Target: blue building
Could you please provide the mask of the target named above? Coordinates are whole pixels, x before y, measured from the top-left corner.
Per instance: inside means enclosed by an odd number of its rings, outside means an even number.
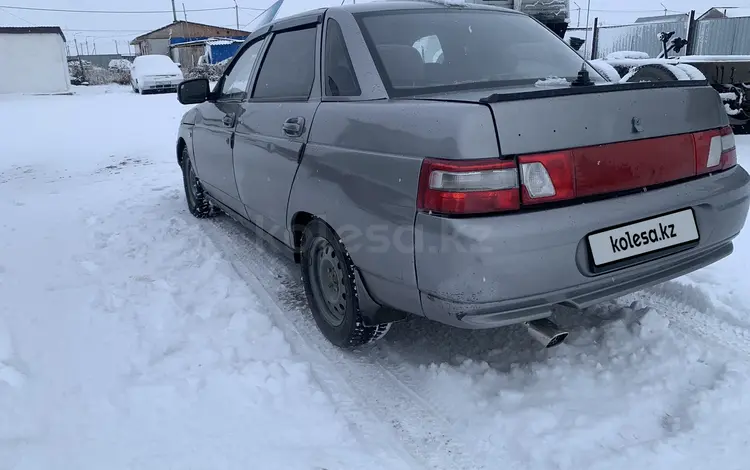
[[[176,41],[170,45],[171,56],[175,62],[179,63],[183,66],[193,66],[203,63],[216,64],[232,57],[237,52],[244,41],[246,37],[212,37],[208,38],[198,38],[187,41]]]

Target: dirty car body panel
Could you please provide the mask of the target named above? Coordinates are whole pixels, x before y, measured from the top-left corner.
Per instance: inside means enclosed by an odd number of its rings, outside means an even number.
[[[593,82],[582,86],[538,86],[554,70],[572,82],[583,64],[579,56],[555,35],[522,13],[474,5],[452,7],[420,2],[378,2],[334,7],[287,19],[255,32],[246,42],[265,41],[230,130],[210,133],[205,122],[220,118],[217,102],[201,103],[182,123],[179,142],[188,149],[211,198],[247,223],[252,223],[292,253],[300,251],[301,227],[315,217],[324,221],[342,239],[356,271],[361,306],[366,319],[376,324],[381,310],[420,315],[462,328],[489,328],[547,317],[555,304],[583,307],[683,275],[731,254],[732,240],[744,226],[750,202],[750,177],[736,162],[736,153],[719,97],[703,82],[611,84],[586,65]],[[254,87],[276,33],[315,28],[315,75],[305,96],[256,99]],[[511,49],[501,52],[515,67],[512,72],[492,68],[487,80],[472,79],[471,72],[486,63],[487,46],[471,34],[501,34],[505,24],[531,39],[521,51],[542,50],[540,57],[514,56]],[[328,57],[327,46],[334,36],[342,37],[348,62]],[[466,44],[476,49],[474,54],[458,54]],[[429,38],[439,36],[440,51]],[[223,146],[228,132],[229,158]],[[301,126],[287,126],[289,118]]]

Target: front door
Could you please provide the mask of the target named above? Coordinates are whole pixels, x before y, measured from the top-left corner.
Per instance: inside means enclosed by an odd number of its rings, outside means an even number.
[[[320,99],[309,100],[315,77],[317,24],[308,27],[275,33],[271,39],[258,73],[251,98],[243,105],[243,111],[237,122],[234,153],[235,171],[239,194],[251,221],[281,241],[289,243],[291,238],[286,225],[287,207],[290,191],[299,163],[300,155],[307,140],[314,115]]]
[[[242,104],[247,97],[247,88],[256,59],[263,43],[262,38],[242,50],[219,84],[221,88],[216,100],[199,105],[193,136],[193,149],[197,172],[205,189],[218,200],[242,215],[246,215],[240,199],[234,174],[233,153],[235,127],[244,110]]]

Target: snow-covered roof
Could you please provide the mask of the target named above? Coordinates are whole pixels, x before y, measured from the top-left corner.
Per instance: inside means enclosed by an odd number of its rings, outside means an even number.
[[[228,38],[222,38],[216,37],[218,38],[196,39],[198,40],[188,41],[182,42],[170,45],[171,48],[187,47],[191,46],[200,45],[208,45],[212,46],[219,45],[228,45],[236,43],[240,43],[244,42],[243,40]]]
[[[205,41],[207,45],[230,45],[236,43],[241,43],[245,41],[228,38],[210,38]]]
[[[2,26],[4,27],[0,27],[0,34],[57,34],[61,36],[64,42],[66,39],[61,28],[58,26],[44,26],[22,27],[6,27]]]

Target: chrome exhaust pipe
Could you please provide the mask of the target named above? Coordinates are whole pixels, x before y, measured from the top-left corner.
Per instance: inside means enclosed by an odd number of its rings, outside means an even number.
[[[556,324],[547,318],[544,318],[524,323],[528,330],[529,334],[546,348],[551,348],[564,342],[569,333],[560,329]]]

